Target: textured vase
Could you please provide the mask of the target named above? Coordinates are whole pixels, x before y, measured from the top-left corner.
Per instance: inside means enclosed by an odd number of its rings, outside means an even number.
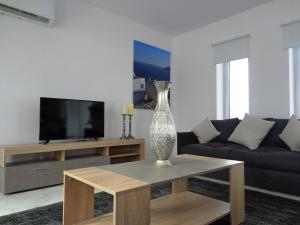
[[[170,109],[168,99],[168,95],[169,89],[171,85],[171,82],[165,81],[155,81],[154,84],[156,88],[157,92],[157,103],[155,111],[153,117],[149,132],[150,134],[150,145],[153,152],[156,158],[156,166],[161,167],[166,167],[172,165],[169,160],[172,151],[176,140],[176,132],[175,125]]]

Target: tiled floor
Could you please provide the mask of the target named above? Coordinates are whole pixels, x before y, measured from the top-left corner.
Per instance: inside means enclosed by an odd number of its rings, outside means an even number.
[[[6,215],[38,207],[43,206],[49,205],[54,203],[61,202],[63,199],[63,185],[57,185],[59,186],[54,186],[41,189],[33,190],[14,194],[6,195],[0,192],[0,216]]]
[[[0,192],[0,217],[6,215],[23,211],[31,209],[38,207],[50,205],[56,203],[63,201],[63,185],[59,185],[55,186],[38,189],[13,194],[5,195]],[[95,190],[95,193],[101,192],[101,190]]]

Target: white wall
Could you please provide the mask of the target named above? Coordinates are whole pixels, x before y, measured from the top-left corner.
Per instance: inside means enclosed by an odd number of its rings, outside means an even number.
[[[48,28],[0,15],[0,144],[10,144],[38,142],[39,112],[39,97],[44,96],[105,101],[106,105],[106,137],[117,137],[121,135],[121,125],[120,108],[132,100],[133,40],[139,40],[168,50],[172,50],[172,38],[164,34],[129,20],[108,13],[95,8],[80,0],[59,0],[57,7],[57,24],[52,28]],[[282,33],[281,24],[300,18],[300,0],[277,0],[270,3],[174,38],[173,43],[172,79],[173,83],[172,94],[172,108],[177,130],[190,130],[195,123],[208,114],[211,118],[216,118],[216,77],[211,44],[246,34],[251,34],[250,83],[250,113],[262,117],[268,116],[281,117],[289,117],[288,64],[288,52],[282,49]],[[152,154],[148,146],[148,129],[154,111],[137,110],[134,119],[134,136],[146,138],[146,154],[149,158]]]
[[[216,118],[216,70],[213,61],[213,54],[211,44],[216,43],[247,34],[251,34],[250,61],[250,113],[256,116],[263,117],[281,117],[285,118],[289,117],[289,76],[288,51],[283,49],[283,45],[281,24],[295,20],[300,18],[300,0],[276,0],[260,7],[256,8],[193,31],[176,37],[173,44],[173,69],[174,93],[173,97],[176,101],[174,105],[175,115],[175,120],[178,130],[190,130],[195,124],[199,120],[208,115],[212,118]]]
[[[39,97],[44,96],[105,101],[106,107],[106,137],[119,137],[121,133],[121,121],[120,112],[121,106],[132,101],[133,42],[135,39],[169,50],[172,44],[171,37],[139,24],[97,9],[81,0],[58,0],[56,24],[52,29],[12,18],[0,15],[0,144],[34,143],[38,142],[39,122]],[[134,120],[134,136],[148,138],[148,128],[154,111],[137,111]],[[147,156],[151,155],[149,148],[147,148]]]

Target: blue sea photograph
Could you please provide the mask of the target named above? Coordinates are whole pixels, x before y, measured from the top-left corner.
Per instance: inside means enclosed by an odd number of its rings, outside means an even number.
[[[134,107],[138,109],[147,109],[154,110],[156,106],[157,94],[156,90],[153,83],[155,80],[162,81],[170,81],[170,67],[171,53],[168,51],[137,41],[134,41],[134,62],[133,85],[133,99]]]

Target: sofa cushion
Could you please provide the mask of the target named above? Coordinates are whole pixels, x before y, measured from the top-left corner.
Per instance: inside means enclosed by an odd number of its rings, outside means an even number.
[[[222,158],[227,159],[232,148],[235,148],[236,144],[232,144],[228,143],[226,144],[214,142],[210,142],[212,143],[201,144],[197,144],[187,145],[183,147],[182,146],[181,153],[184,154],[188,154],[205,156],[210,157]]]
[[[240,121],[238,118],[232,118],[234,119],[216,120],[211,120],[211,121],[214,126],[221,134],[214,139],[213,140],[212,142],[218,142],[227,143],[228,141],[228,139],[233,132],[235,128],[236,128]]]
[[[279,136],[282,132],[286,126],[289,120],[287,119],[279,119],[271,118],[267,118],[264,120],[273,121],[276,123],[274,125],[269,132],[262,142],[261,145],[262,146],[271,146],[284,148],[289,151],[289,147],[281,140]]]
[[[245,146],[253,150],[257,148],[261,142],[265,137],[274,124],[275,122],[271,121],[267,121],[262,119],[253,117],[246,113],[244,118],[239,124],[231,135],[228,140]]]
[[[196,135],[200,143],[207,143],[214,139],[216,137],[220,135],[221,133],[217,131],[217,130],[207,116],[206,118],[201,121],[197,126],[193,128],[192,132]]]
[[[277,147],[260,147],[255,151],[249,149],[245,147],[238,144],[230,143],[223,144],[223,143],[212,142],[205,144],[193,144],[182,147],[181,152],[183,154],[188,154],[219,158],[235,160],[244,161],[247,167],[252,167],[271,170],[287,172],[296,173],[300,173],[300,153],[298,152],[286,151],[286,149]]]
[[[228,159],[234,160],[243,161],[245,162],[245,166],[254,167],[261,167],[261,162],[259,159],[259,153],[260,152],[251,150],[243,146],[241,147],[236,147],[231,150]]]
[[[261,165],[260,168],[263,168],[273,170],[283,171],[287,172],[300,173],[300,153],[298,152],[286,151],[287,150],[282,148],[266,147],[261,147],[258,149],[259,155],[259,160],[261,161]]]
[[[300,173],[300,152],[294,152],[288,151],[284,148],[274,147],[259,147],[257,150],[253,151],[246,148],[233,148],[230,152],[229,159],[235,160],[244,161],[246,166],[259,168],[272,170],[283,171],[287,172]]]
[[[296,118],[293,114],[287,125],[283,130],[283,131],[279,136],[279,138],[287,144],[292,151],[296,151],[300,152],[300,121],[296,119]]]

